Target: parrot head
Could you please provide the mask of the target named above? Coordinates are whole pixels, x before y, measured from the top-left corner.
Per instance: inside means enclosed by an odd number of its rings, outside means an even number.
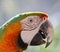
[[[49,46],[52,41],[54,32],[53,33],[54,29],[53,31],[53,26],[52,25],[48,19],[48,15],[43,12],[26,12],[28,13],[23,13],[13,17],[5,23],[0,27],[0,52],[2,51],[3,52],[22,52],[27,49],[28,46],[34,46],[46,44],[45,48]]]
[[[25,45],[35,46],[39,45],[46,44],[45,48],[46,46],[47,48],[52,41],[53,35],[53,29],[52,25],[49,21],[48,19],[48,15],[42,12],[32,12],[30,13],[25,13],[24,19],[20,20],[20,21],[22,28],[21,32],[19,33],[18,44],[22,47],[27,46]],[[24,14],[24,13],[23,12],[23,14]],[[23,33],[24,32],[26,33]],[[28,32],[30,33],[27,33]]]

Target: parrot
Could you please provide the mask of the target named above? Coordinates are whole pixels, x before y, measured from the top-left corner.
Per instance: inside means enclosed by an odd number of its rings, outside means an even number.
[[[53,27],[51,23],[48,19],[48,14],[47,14],[43,12],[24,12],[26,13],[22,13],[15,16],[10,19],[1,26],[0,27],[0,52],[22,52],[26,50],[28,46],[34,46],[46,44],[45,48],[49,46],[53,39],[53,36],[54,32]],[[23,33],[23,31],[25,32],[26,31],[31,33],[25,33],[27,34]]]

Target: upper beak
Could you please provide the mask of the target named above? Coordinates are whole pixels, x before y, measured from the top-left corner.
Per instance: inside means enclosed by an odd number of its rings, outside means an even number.
[[[41,26],[41,28],[45,28],[45,31],[46,31],[47,35],[46,35],[47,41],[46,41],[46,45],[45,48],[48,47],[52,41],[53,38],[54,30],[53,30],[53,27],[52,24],[47,19],[45,23],[43,23],[43,25]],[[48,15],[44,13],[42,13],[41,17],[43,17],[43,19],[45,19],[48,18]],[[46,26],[44,27],[44,26]],[[46,27],[46,28],[45,27]],[[43,29],[44,30],[44,29]]]
[[[51,44],[52,40],[52,38],[50,42],[49,43],[49,38],[51,37],[47,37],[47,40],[45,48],[46,48]]]
[[[54,32],[52,24],[47,20],[40,26],[40,31],[44,32],[42,34],[40,33],[42,35],[43,39],[47,38],[46,39],[45,42],[46,40],[46,44],[45,48],[47,48],[49,46],[53,39],[53,36]]]
[[[50,26],[49,25],[48,30],[47,40],[45,48],[49,46],[53,39],[53,37],[54,31],[52,26]]]

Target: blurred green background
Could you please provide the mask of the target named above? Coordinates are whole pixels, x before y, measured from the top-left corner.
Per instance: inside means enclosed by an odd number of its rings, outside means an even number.
[[[49,19],[53,25],[54,29],[54,36],[53,41],[49,47],[48,48],[44,48],[45,45],[40,46],[36,46],[32,47],[34,46],[29,46],[27,50],[25,51],[28,52],[60,52],[60,0],[0,0],[0,26],[12,17],[20,13],[27,12],[31,11],[29,12],[34,11],[41,11],[47,13],[49,15]]]

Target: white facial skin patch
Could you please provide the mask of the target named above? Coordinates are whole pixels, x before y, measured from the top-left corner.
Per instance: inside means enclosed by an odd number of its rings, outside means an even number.
[[[22,27],[23,30],[26,31],[32,30],[36,28],[37,28],[40,23],[40,19],[41,20],[39,16],[27,16],[26,18],[21,21]]]
[[[29,46],[33,38],[39,30],[40,26],[34,30],[30,31],[22,31],[21,33],[21,37],[24,43],[27,43]]]
[[[41,24],[45,22],[45,20],[43,20],[39,17],[41,16],[27,16],[26,18],[21,21],[20,21],[22,25],[22,28],[21,37],[24,43],[27,43],[29,46],[33,38],[38,32],[41,25]]]

